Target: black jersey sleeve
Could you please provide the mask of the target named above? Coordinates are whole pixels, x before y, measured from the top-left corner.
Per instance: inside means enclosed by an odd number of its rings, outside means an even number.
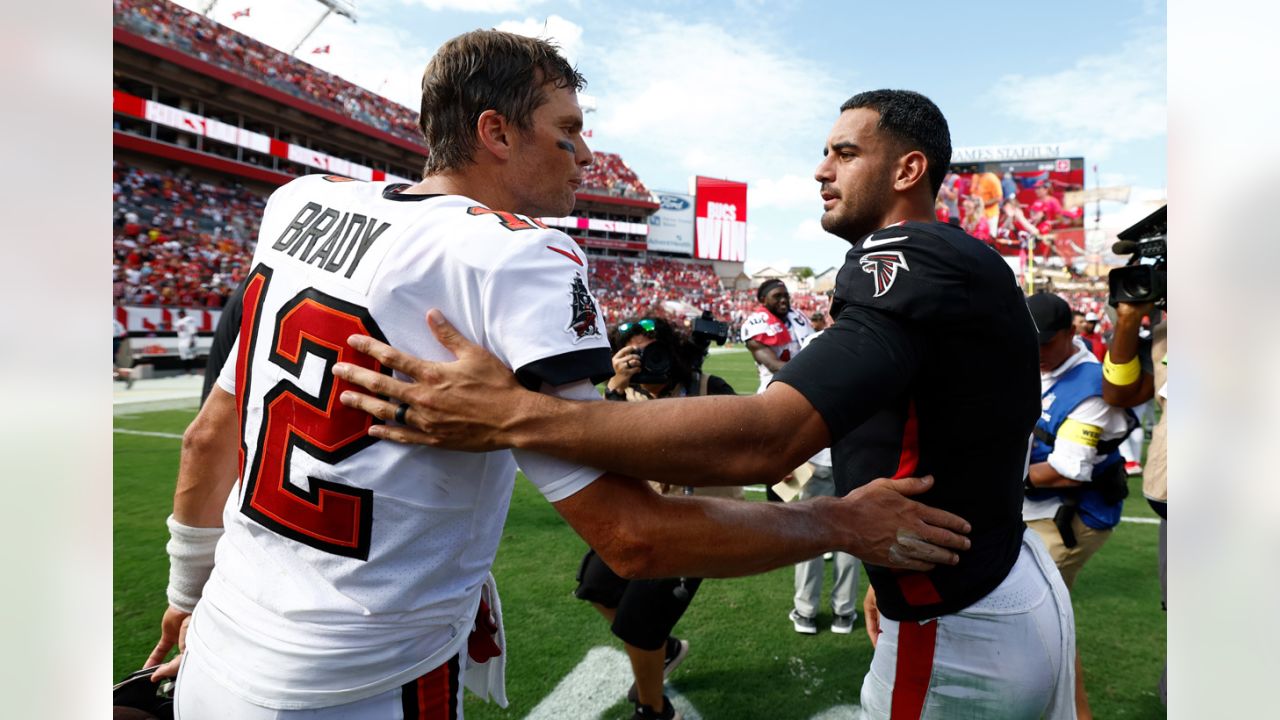
[[[543,383],[553,386],[558,386],[586,379],[597,385],[613,376],[612,355],[607,348],[585,348],[580,350],[540,359],[518,368],[515,372],[518,381],[527,389],[538,390]]]
[[[242,316],[242,298],[247,280],[247,276],[224,304],[215,332],[207,359],[201,397],[202,404],[211,392],[222,369],[239,334]]]
[[[916,322],[937,322],[962,317],[970,305],[968,279],[971,275],[968,258],[954,247],[946,235],[952,226],[912,222],[877,230],[854,245],[849,251],[836,280],[833,313],[846,305],[857,305]]]
[[[824,418],[831,436],[832,445],[871,416],[905,393],[915,378],[923,360],[923,339],[907,323],[887,313],[858,305],[846,304],[836,317],[834,324],[811,342],[774,376],[774,382],[782,382],[798,390]]]

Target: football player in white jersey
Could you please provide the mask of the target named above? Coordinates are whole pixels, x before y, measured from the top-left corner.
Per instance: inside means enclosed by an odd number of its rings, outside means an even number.
[[[795,507],[659,496],[644,482],[530,452],[458,453],[378,441],[367,432],[381,421],[338,401],[353,385],[330,372],[341,361],[392,379],[391,369],[346,344],[350,335],[372,336],[433,360],[451,356],[420,324],[426,308],[445,308],[468,338],[497,355],[528,387],[567,398],[598,398],[593,383],[613,373],[602,319],[586,284],[586,256],[572,240],[534,218],[568,215],[591,154],[581,135],[580,76],[547,42],[496,31],[474,31],[445,42],[424,73],[421,124],[431,152],[423,181],[410,186],[313,175],[295,180],[270,196],[245,290],[239,337],[213,391],[185,435],[170,531],[170,606],[149,665],[162,661],[176,641],[183,650],[175,697],[178,718],[349,718],[461,718],[461,687],[505,705],[501,676],[500,605],[489,573],[508,508],[517,463],[559,513],[616,571],[626,576],[725,576],[763,571],[834,549],[870,554],[882,562],[920,569],[957,560],[949,548],[967,548],[966,522],[903,497],[929,488],[929,480],[883,481],[855,498]],[[388,419],[403,424],[407,403]],[[175,671],[171,661],[156,676]]]

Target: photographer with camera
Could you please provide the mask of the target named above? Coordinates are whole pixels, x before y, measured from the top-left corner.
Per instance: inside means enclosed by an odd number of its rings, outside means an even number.
[[[1103,399],[1115,407],[1134,408],[1154,398],[1161,413],[1153,431],[1143,469],[1143,494],[1160,518],[1158,556],[1163,608],[1167,611],[1167,320],[1158,321],[1158,311],[1167,307],[1167,205],[1119,234],[1112,252],[1132,255],[1128,266],[1111,271],[1109,278],[1110,292],[1109,302],[1116,310],[1116,320],[1110,349],[1103,362]],[[1151,316],[1152,327],[1149,342],[1140,338],[1142,319]],[[1162,703],[1167,703],[1167,663],[1158,688]]]
[[[680,717],[663,693],[663,680],[686,658],[690,643],[669,635],[700,587],[701,578],[672,578],[629,581],[618,576],[592,549],[582,559],[575,596],[588,601],[611,623],[614,635],[624,642],[635,680],[627,699],[635,704],[634,720],[657,718],[668,720]],[[622,323],[611,333],[614,375],[606,385],[606,400],[635,402],[666,398],[736,394],[733,388],[720,377],[701,373],[701,366],[711,339],[723,344],[728,328],[705,315],[694,322],[692,338],[678,331],[665,318],[647,317]],[[696,495],[742,498],[740,487],[697,487]],[[655,484],[662,494],[673,493],[672,485]],[[694,489],[685,487],[682,492],[691,495]]]
[[[1042,293],[1028,297],[1027,304],[1039,333],[1042,394],[1042,414],[1034,429],[1023,517],[1028,526],[1041,536],[1070,591],[1082,567],[1108,540],[1114,527],[1119,523],[1124,499],[1127,494],[1127,477],[1119,446],[1136,423],[1128,412],[1108,405],[1102,399],[1102,367],[1086,344],[1075,336],[1070,308],[1066,301],[1054,294]],[[1078,652],[1076,659],[1076,698],[1077,718],[1091,718]]]

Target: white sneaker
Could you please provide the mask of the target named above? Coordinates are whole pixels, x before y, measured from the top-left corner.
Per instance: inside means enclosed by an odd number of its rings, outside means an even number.
[[[789,617],[792,621],[795,632],[802,634],[816,635],[818,631],[815,618],[804,616],[794,609],[790,612]]]
[[[853,625],[857,618],[857,612],[850,615],[834,615],[831,626],[831,632],[838,634],[848,634],[852,633]]]

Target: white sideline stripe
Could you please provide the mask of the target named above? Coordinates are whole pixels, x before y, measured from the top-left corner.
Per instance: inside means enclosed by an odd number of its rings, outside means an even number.
[[[624,697],[632,680],[630,663],[625,653],[615,648],[600,646],[591,649],[583,660],[531,711],[525,720],[562,720],[569,717],[594,720]]]
[[[594,720],[624,697],[633,679],[629,660],[621,650],[605,646],[599,646],[591,649],[581,663],[568,675],[531,711],[525,720],[562,720],[566,718],[578,718]],[[687,720],[702,720],[702,716],[685,697],[668,684],[666,688],[668,698]]]
[[[524,720],[562,720],[568,718],[587,720],[599,720],[602,713],[618,703],[619,698],[624,697],[632,678],[629,660],[623,652],[611,647],[599,646],[591,649],[586,656],[531,712]],[[861,717],[861,707],[855,703],[831,707],[816,714],[809,720],[856,720]],[[665,691],[673,706],[688,720],[703,720],[701,715],[688,699],[668,682]]]
[[[117,433],[143,436],[167,438],[181,440],[183,436],[180,434],[146,431],[141,431],[122,428],[113,428],[113,432]]]
[[[1161,522],[1159,518],[1137,517],[1122,516],[1121,521],[1131,523],[1157,525]],[[758,493],[764,493],[766,488],[762,485],[752,485],[744,486],[744,491]]]

